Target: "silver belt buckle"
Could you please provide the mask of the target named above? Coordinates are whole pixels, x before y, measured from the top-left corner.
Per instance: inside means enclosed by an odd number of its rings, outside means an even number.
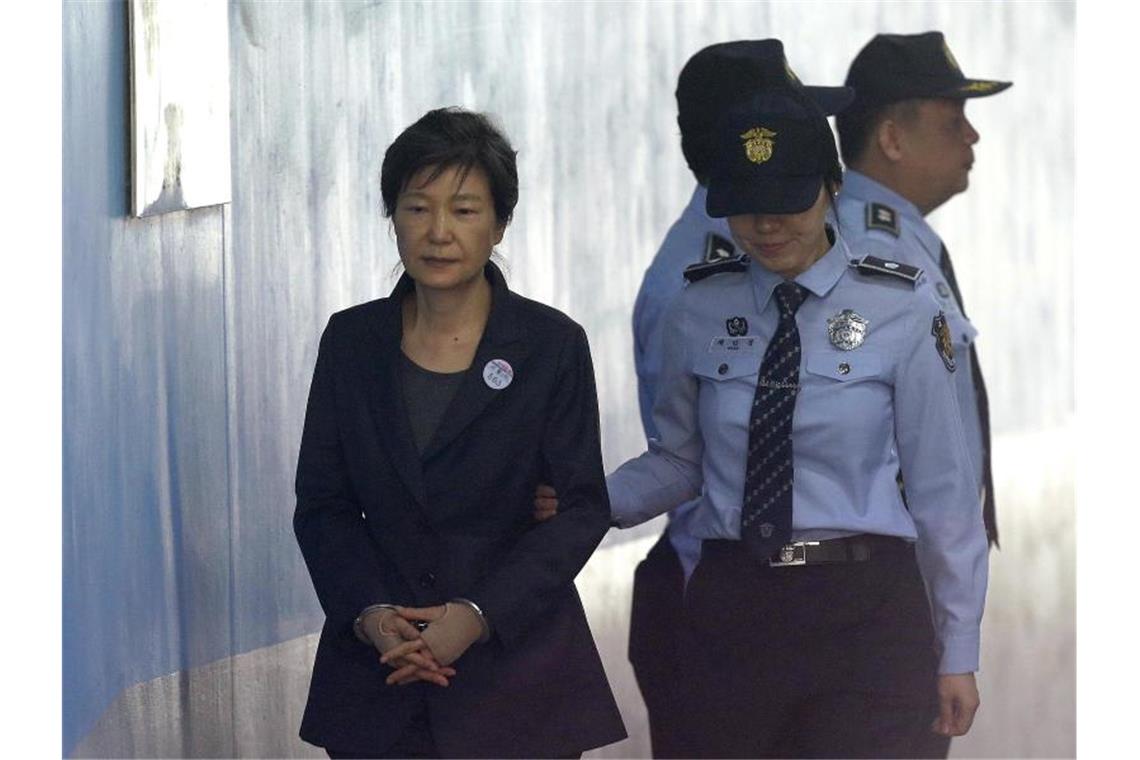
[[[802,566],[806,564],[806,546],[819,546],[819,541],[801,542],[792,542],[781,547],[778,553],[778,557],[769,558],[769,563],[770,567]]]

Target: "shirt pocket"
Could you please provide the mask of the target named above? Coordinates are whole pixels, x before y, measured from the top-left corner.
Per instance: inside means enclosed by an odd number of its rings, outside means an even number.
[[[694,363],[693,372],[699,379],[715,382],[724,382],[757,375],[762,357],[755,353],[735,352],[717,352],[707,354],[698,358]]]
[[[698,382],[698,410],[702,435],[708,448],[730,451],[737,450],[748,426],[749,417],[756,391],[757,374],[762,357],[756,353],[716,352],[697,357],[692,370]]]
[[[843,383],[852,383],[865,380],[881,378],[885,364],[879,355],[871,352],[852,352],[843,354],[835,353],[811,354],[804,359],[804,370],[812,375],[831,379]]]
[[[801,385],[795,413],[796,446],[809,459],[804,463],[824,471],[837,466],[834,462],[843,462],[842,469],[863,473],[862,477],[880,467],[893,440],[894,419],[892,366],[886,355],[861,349],[848,352],[818,352],[804,357]]]

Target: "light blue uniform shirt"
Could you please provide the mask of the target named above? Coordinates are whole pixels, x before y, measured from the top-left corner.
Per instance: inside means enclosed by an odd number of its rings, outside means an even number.
[[[963,414],[962,422],[979,490],[984,482],[984,446],[971,367],[970,347],[979,332],[960,310],[939,265],[942,241],[915,206],[900,195],[865,175],[853,170],[847,170],[837,203],[840,233],[847,242],[856,257],[871,255],[915,266],[924,270],[925,276],[920,286],[929,289],[946,315],[952,338],[958,368],[954,377],[959,406]],[[880,203],[894,210],[897,216],[899,236],[878,228],[868,228],[866,221],[867,206],[872,203]]]
[[[685,286],[683,271],[687,266],[701,261],[704,254],[708,233],[715,233],[730,241],[730,233],[726,220],[709,217],[706,211],[707,189],[698,184],[686,208],[671,227],[646,272],[636,298],[633,314],[634,358],[637,376],[640,416],[647,440],[656,436],[652,418],[652,411],[663,359],[663,316],[668,305]],[[696,501],[676,507],[670,514],[668,537],[681,562],[686,582],[700,558],[700,540],[691,534],[688,523]]]
[[[795,316],[802,346],[799,394],[791,426],[794,455],[793,540],[818,540],[862,533],[896,536],[915,541],[917,558],[928,592],[941,653],[940,673],[970,673],[978,668],[980,624],[987,582],[987,544],[977,499],[978,488],[967,451],[954,385],[955,376],[938,352],[932,326],[940,307],[927,291],[895,277],[862,275],[849,266],[850,250],[838,235],[835,246],[796,280],[811,292]],[[664,358],[653,416],[658,435],[645,454],[626,463],[608,478],[612,512],[621,527],[635,525],[694,498],[700,500],[688,527],[700,539],[738,539],[751,410],[760,362],[778,323],[778,307],[771,295],[782,278],[753,263],[744,272],[718,274],[687,286],[668,308],[664,328]],[[870,322],[863,344],[851,351],[837,348],[828,337],[828,319],[849,308]],[[726,335],[726,320],[742,316],[749,326],[744,337],[734,340]],[[910,508],[903,504],[895,479],[901,467]]]

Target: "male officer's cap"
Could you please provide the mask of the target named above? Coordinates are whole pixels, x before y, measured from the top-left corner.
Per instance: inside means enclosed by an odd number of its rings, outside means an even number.
[[[903,100],[932,98],[963,99],[993,95],[1010,87],[1013,82],[966,78],[949,49],[941,32],[933,31],[919,34],[878,34],[867,43],[852,62],[845,83],[856,90],[855,102],[851,106],[851,111],[863,111]]]
[[[676,92],[679,121],[709,122],[710,127],[715,125],[716,117],[731,105],[756,92],[777,87],[801,89],[829,115],[838,113],[853,100],[855,94],[851,87],[806,86],[802,84],[789,65],[781,41],[777,39],[739,40],[710,45],[695,53],[680,71]]]
[[[715,147],[715,139],[712,134],[719,118],[727,109],[757,92],[779,87],[801,90],[828,114],[838,113],[854,99],[856,93],[849,87],[804,86],[788,64],[781,41],[776,39],[730,41],[707,46],[693,55],[680,72],[676,92],[679,125],[683,151],[692,168],[703,173]],[[692,163],[699,160],[700,169]]]
[[[745,214],[791,214],[806,211],[816,202],[825,177],[837,172],[838,158],[835,141],[825,114],[801,89],[783,88],[758,93],[725,113],[715,131],[715,158],[710,171],[706,209],[711,218]]]

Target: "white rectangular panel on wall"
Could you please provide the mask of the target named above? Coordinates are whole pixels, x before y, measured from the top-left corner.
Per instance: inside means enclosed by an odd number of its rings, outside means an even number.
[[[226,203],[231,200],[230,163],[228,11],[226,0],[130,0],[132,214],[137,217]]]

